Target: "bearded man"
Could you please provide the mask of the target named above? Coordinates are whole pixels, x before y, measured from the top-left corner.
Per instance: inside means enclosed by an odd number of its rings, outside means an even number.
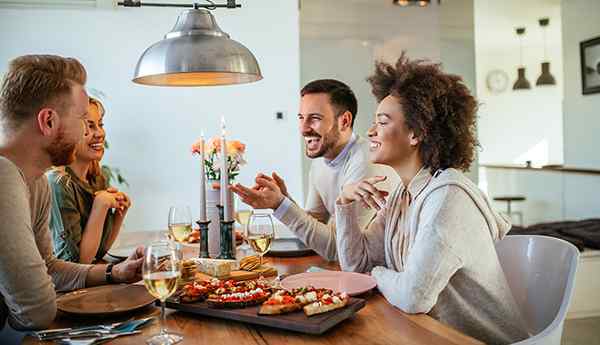
[[[337,260],[337,255],[335,234],[335,203],[344,185],[357,182],[368,177],[380,176],[386,180],[383,184],[382,190],[392,190],[398,182],[398,178],[394,171],[384,166],[371,163],[368,158],[369,142],[352,131],[357,112],[357,100],[352,90],[341,81],[330,79],[320,79],[308,83],[300,92],[301,98],[298,116],[300,132],[304,139],[306,156],[312,160],[308,182],[308,195],[304,209],[297,205],[289,195],[283,179],[275,173],[270,176],[261,173],[255,179],[256,185],[250,188],[238,184],[230,188],[247,204],[254,208],[273,209],[275,217],[288,227],[304,244],[328,260]],[[360,216],[360,222],[364,227],[374,215],[374,211],[364,208]]]

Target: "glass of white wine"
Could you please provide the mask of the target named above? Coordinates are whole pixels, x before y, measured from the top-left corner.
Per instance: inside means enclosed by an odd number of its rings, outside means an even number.
[[[168,224],[169,232],[171,239],[177,242],[183,243],[187,240],[192,231],[192,221],[191,214],[189,206],[172,206],[169,211],[169,215]]]
[[[259,262],[261,266],[263,255],[269,251],[274,237],[274,224],[270,214],[258,213],[253,211],[248,221],[246,236],[248,242],[252,248],[259,256]]]
[[[180,247],[168,242],[156,242],[146,248],[144,260],[142,268],[142,273],[145,286],[150,294],[160,300],[161,304],[160,333],[146,340],[146,343],[151,345],[166,344],[175,344],[182,340],[182,336],[176,334],[168,333],[165,328],[165,301],[177,290],[177,281],[180,274],[180,262],[181,258]]]

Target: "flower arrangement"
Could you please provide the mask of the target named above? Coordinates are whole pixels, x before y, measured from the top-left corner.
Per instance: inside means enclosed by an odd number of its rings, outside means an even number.
[[[206,178],[213,180],[220,180],[221,154],[221,144],[222,142],[220,137],[212,137],[204,146],[205,159],[204,160]],[[246,145],[237,140],[228,140],[226,143],[227,158],[229,178],[232,182],[239,173],[240,166],[246,163],[244,156]],[[193,144],[191,150],[193,154],[201,154],[201,141],[200,141]]]

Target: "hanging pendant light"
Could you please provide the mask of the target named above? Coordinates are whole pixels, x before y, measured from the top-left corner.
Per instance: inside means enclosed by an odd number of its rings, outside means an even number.
[[[393,4],[399,6],[403,7],[412,6],[427,7],[431,2],[431,0],[393,0]],[[440,0],[438,0],[438,4],[440,4]]]
[[[201,86],[239,84],[257,81],[263,78],[257,61],[253,54],[243,45],[231,39],[229,35],[220,29],[210,11],[199,8],[198,4],[194,4],[192,9],[181,12],[172,30],[165,35],[164,39],[147,48],[140,58],[136,66],[133,82],[146,85],[163,86]],[[235,5],[235,1],[229,1]]]
[[[518,78],[515,82],[513,86],[513,90],[530,89],[531,85],[525,76],[525,68],[523,64],[523,46],[522,37],[525,33],[525,27],[516,28],[516,32],[519,37],[520,45],[520,66],[518,69]]]
[[[539,23],[543,30],[544,50],[544,60],[541,64],[541,69],[542,73],[538,78],[536,82],[536,86],[549,85],[557,85],[554,76],[550,72],[550,62],[548,62],[547,54],[546,41],[546,28],[549,23],[549,18],[539,18]]]

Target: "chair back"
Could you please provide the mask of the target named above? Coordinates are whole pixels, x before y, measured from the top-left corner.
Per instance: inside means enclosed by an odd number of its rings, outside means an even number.
[[[510,235],[496,243],[496,250],[502,267],[513,295],[530,332],[533,336],[516,344],[522,345],[541,344],[553,344],[560,345],[563,327],[570,301],[572,296],[579,253],[576,247],[563,240],[546,236],[526,235]]]

